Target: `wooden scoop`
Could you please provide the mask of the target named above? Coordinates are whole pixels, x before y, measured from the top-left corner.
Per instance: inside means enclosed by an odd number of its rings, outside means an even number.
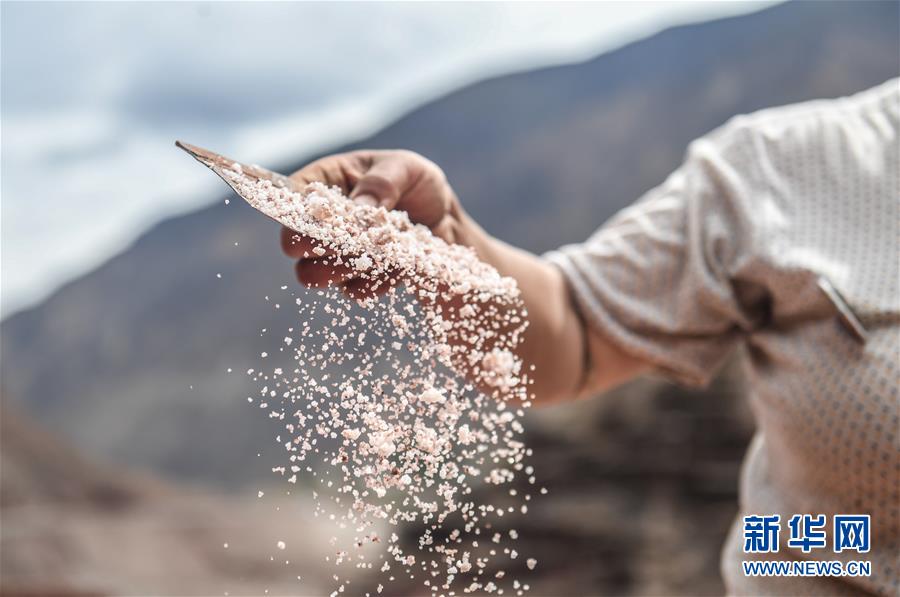
[[[180,141],[175,142],[176,146],[184,150],[198,161],[209,168],[219,176],[240,196],[246,201],[255,207],[257,206],[247,197],[242,196],[239,190],[235,187],[230,178],[223,173],[223,169],[233,169],[235,164],[238,164],[245,175],[258,180],[269,180],[276,186],[290,189],[295,192],[301,192],[304,186],[281,174],[273,172],[259,166],[240,163],[208,150]]]

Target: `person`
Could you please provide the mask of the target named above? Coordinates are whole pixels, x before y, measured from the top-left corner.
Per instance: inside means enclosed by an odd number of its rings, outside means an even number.
[[[900,78],[850,97],[808,102],[737,117],[689,146],[684,162],[665,182],[611,219],[586,241],[538,257],[493,238],[469,217],[439,166],[410,151],[355,151],[322,158],[292,175],[298,182],[321,181],[342,187],[352,200],[403,210],[447,242],[468,245],[502,274],[516,278],[531,321],[518,355],[535,369],[533,387],[537,404],[599,393],[652,370],[691,387],[707,384],[730,353],[741,347],[758,428],[742,469],[739,513],[723,551],[722,573],[730,594],[900,594],[898,562],[900,531],[900,404],[898,381],[900,366]],[[765,577],[746,574],[741,562],[758,560],[804,560],[871,561],[870,576]],[[328,257],[311,254],[312,242],[284,229],[282,249],[296,261],[296,276],[311,287],[337,283],[350,293],[366,292],[365,282],[340,276]],[[870,551],[805,546],[794,535],[822,536],[819,516],[870,515]],[[747,526],[776,516],[783,528],[764,552],[745,542]],[[794,515],[813,514],[812,525],[789,534],[787,524]]]

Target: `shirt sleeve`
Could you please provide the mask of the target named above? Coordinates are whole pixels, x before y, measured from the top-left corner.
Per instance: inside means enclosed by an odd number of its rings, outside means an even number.
[[[570,285],[576,302],[587,325],[589,342],[601,336],[630,354],[653,364],[658,370],[678,383],[697,386],[707,385],[742,335],[759,324],[759,307],[741,298],[731,273],[748,257],[755,239],[745,192],[751,151],[740,146],[740,135],[719,134],[692,142],[683,165],[661,185],[618,214],[582,244],[566,246],[544,257],[561,268]]]

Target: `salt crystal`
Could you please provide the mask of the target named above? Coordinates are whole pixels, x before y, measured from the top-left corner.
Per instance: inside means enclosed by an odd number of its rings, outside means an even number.
[[[365,254],[353,260],[352,261],[354,268],[360,271],[367,271],[373,267],[373,261]]]
[[[472,433],[468,425],[464,424],[458,429],[457,434],[458,442],[463,445],[467,445],[471,443],[476,439],[474,433]]]
[[[358,439],[361,433],[361,431],[357,429],[346,429],[341,432],[344,438],[354,441]]]
[[[429,387],[420,394],[419,399],[427,404],[441,403],[445,401],[445,397],[443,393],[438,389],[433,387]]]

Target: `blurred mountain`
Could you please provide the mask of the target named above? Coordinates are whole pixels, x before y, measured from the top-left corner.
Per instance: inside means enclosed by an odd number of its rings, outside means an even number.
[[[290,594],[325,594],[332,581],[331,571],[320,564],[333,550],[327,541],[334,529],[325,521],[316,518],[307,497],[281,495],[259,499],[255,491],[229,497],[182,488],[86,459],[5,403],[0,410],[2,440],[0,486],[0,595],[19,596],[155,595]],[[275,547],[281,539],[288,545],[284,552]]]
[[[609,216],[664,179],[679,162],[687,144],[736,114],[806,99],[847,95],[898,75],[898,3],[795,2],[741,17],[675,28],[583,63],[508,75],[472,85],[416,110],[357,146],[411,148],[440,163],[471,213],[492,233],[537,252],[585,237]],[[237,200],[164,222],[95,271],[66,286],[42,304],[2,322],[2,380],[4,392],[19,399],[24,410],[80,448],[118,463],[161,472],[171,477],[235,486],[270,476],[267,450],[275,434],[271,423],[245,403],[250,389],[242,374],[268,342],[264,328],[274,334],[292,324],[291,308],[275,309],[275,302],[293,303],[292,267],[277,251],[277,227]],[[198,167],[197,176],[212,176]]]
[[[86,459],[60,442],[55,436],[9,407],[5,398],[0,413],[0,435],[3,449],[0,453],[0,507],[5,509],[19,507],[31,502],[83,504],[91,503],[113,510],[129,505],[143,495],[154,495],[160,493],[162,485],[144,478],[120,472],[115,473]]]

